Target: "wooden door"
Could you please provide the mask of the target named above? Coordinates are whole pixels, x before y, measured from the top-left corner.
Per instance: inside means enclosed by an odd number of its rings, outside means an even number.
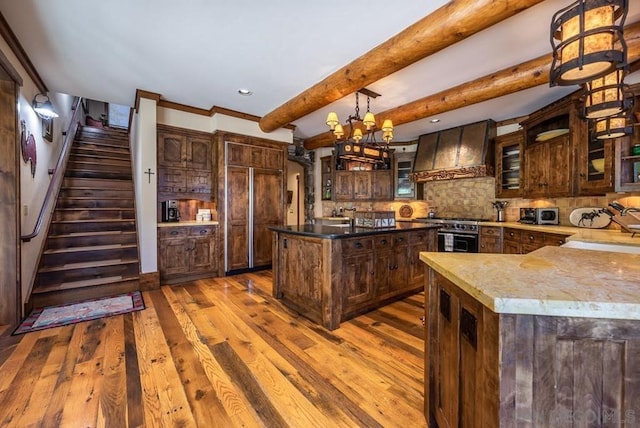
[[[227,271],[249,268],[249,169],[245,167],[235,167],[229,166],[227,169],[227,214],[226,225],[227,229],[226,248]]]
[[[459,301],[456,295],[442,284],[439,277],[436,289],[437,304],[434,309],[435,325],[435,342],[439,345],[433,349],[434,369],[434,400],[435,416],[438,426],[442,428],[458,428],[459,394],[459,374]]]
[[[353,175],[353,200],[368,200],[372,198],[372,174],[369,172],[354,172]]]
[[[272,233],[267,227],[285,224],[284,222],[283,172],[278,170],[258,169],[254,169],[253,180],[253,267],[258,267],[267,266],[272,264]]]
[[[20,196],[18,151],[19,147],[17,135],[17,88],[16,84],[0,66],[0,154],[0,168],[2,180],[0,180],[0,233],[0,261],[3,267],[0,271],[0,325],[13,325],[18,323],[21,317],[21,313],[20,258],[20,240],[19,233],[21,229],[19,212]]]
[[[348,201],[353,200],[354,196],[354,173],[347,171],[336,171],[335,175],[334,192],[334,201]]]
[[[177,134],[166,133],[158,133],[158,166],[169,167],[186,167],[187,163],[186,142],[186,136]]]
[[[549,141],[548,143],[547,180],[547,197],[554,197],[571,196],[572,192],[572,155],[571,151],[570,140],[568,136],[562,136]]]
[[[526,165],[525,170],[525,197],[542,197],[546,195],[546,185],[548,180],[546,172],[548,167],[547,146],[546,144],[538,143],[538,144],[531,146],[526,149],[525,158]]]
[[[163,275],[180,274],[189,273],[189,243],[187,239],[181,238],[179,239],[161,239],[159,242],[160,246],[159,251],[159,256],[160,270]]]
[[[189,247],[190,251],[191,272],[208,272],[216,270],[215,239],[207,236],[202,238],[194,238],[190,239]]]
[[[390,170],[384,170],[380,171],[374,171],[371,184],[372,194],[372,198],[376,200],[387,200],[385,201],[393,200],[393,196],[394,192],[393,187],[393,172]]]
[[[211,148],[212,144],[211,139],[204,138],[188,137],[186,147],[187,167],[200,170],[211,171],[212,159],[212,152]]]
[[[343,285],[345,304],[345,313],[354,310],[352,306],[371,301],[374,291],[374,280],[375,276],[374,267],[374,259],[373,252],[368,251],[362,253],[345,256],[343,260],[342,273],[344,280]]]

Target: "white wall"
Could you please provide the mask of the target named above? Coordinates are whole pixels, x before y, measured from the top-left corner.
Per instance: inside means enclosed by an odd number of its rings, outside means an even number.
[[[155,100],[140,99],[138,111],[134,118],[132,141],[133,163],[133,170],[135,185],[137,220],[141,273],[158,272],[157,261],[157,177],[156,152],[157,137],[156,132],[157,110]],[[144,172],[150,169],[154,174],[151,180]]]

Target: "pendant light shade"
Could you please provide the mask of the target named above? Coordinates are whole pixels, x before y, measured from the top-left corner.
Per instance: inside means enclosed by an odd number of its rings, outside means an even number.
[[[627,116],[623,114],[598,120],[595,125],[595,137],[598,139],[610,139],[622,137],[633,132],[633,128],[628,125]]]
[[[585,100],[584,117],[588,119],[598,119],[619,114],[626,110],[630,107],[630,98],[625,95],[625,86],[623,82],[625,70],[615,70],[615,71],[585,83],[586,95]]]
[[[34,96],[32,103],[32,108],[40,118],[47,120],[58,117],[59,115],[55,111],[49,97],[43,93],[39,93]]]
[[[550,73],[550,86],[558,85],[563,86],[582,84],[611,72],[626,65],[626,46],[623,35],[623,26],[628,10],[627,0],[577,0],[568,7],[557,12],[552,19],[551,30],[551,42],[553,49],[553,60]]]

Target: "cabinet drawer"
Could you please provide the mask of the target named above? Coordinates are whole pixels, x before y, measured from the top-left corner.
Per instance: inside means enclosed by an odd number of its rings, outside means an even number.
[[[163,227],[158,229],[159,233],[158,234],[160,239],[175,238],[182,238],[188,236],[189,232],[189,228],[185,227]]]
[[[560,246],[564,244],[567,236],[566,235],[558,234],[550,234],[546,233],[544,239],[544,244],[548,246]]]
[[[373,238],[357,238],[355,239],[349,239],[343,240],[342,245],[342,250],[344,254],[350,254],[358,252],[371,251],[373,250]]]
[[[195,227],[190,227],[189,230],[189,235],[192,236],[213,236],[215,233],[215,227],[207,226],[197,226]]]
[[[504,231],[504,239],[506,240],[510,240],[520,242],[522,234],[522,231],[518,229],[506,228]]]
[[[400,245],[407,245],[409,242],[409,235],[405,233],[400,233],[402,234],[394,234],[393,237],[394,237],[393,241],[395,246]]]
[[[501,235],[502,228],[498,227],[494,227],[482,226],[481,225],[480,232],[482,236],[493,237],[500,237]]]
[[[374,245],[376,249],[382,249],[389,248],[391,247],[393,243],[393,239],[391,235],[379,235],[381,236],[376,236],[374,239]]]
[[[545,245],[545,234],[541,232],[527,231],[523,231],[522,236],[522,241],[523,245],[536,246],[540,247]]]
[[[413,232],[408,234],[409,238],[409,243],[412,244],[424,244],[428,242],[429,236],[432,234],[428,231],[422,230],[424,231]]]

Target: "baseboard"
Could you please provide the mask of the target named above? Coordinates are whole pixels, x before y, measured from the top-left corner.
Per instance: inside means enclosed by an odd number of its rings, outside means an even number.
[[[139,283],[141,291],[147,291],[156,290],[160,288],[160,275],[158,271],[154,272],[146,273],[139,273]]]

